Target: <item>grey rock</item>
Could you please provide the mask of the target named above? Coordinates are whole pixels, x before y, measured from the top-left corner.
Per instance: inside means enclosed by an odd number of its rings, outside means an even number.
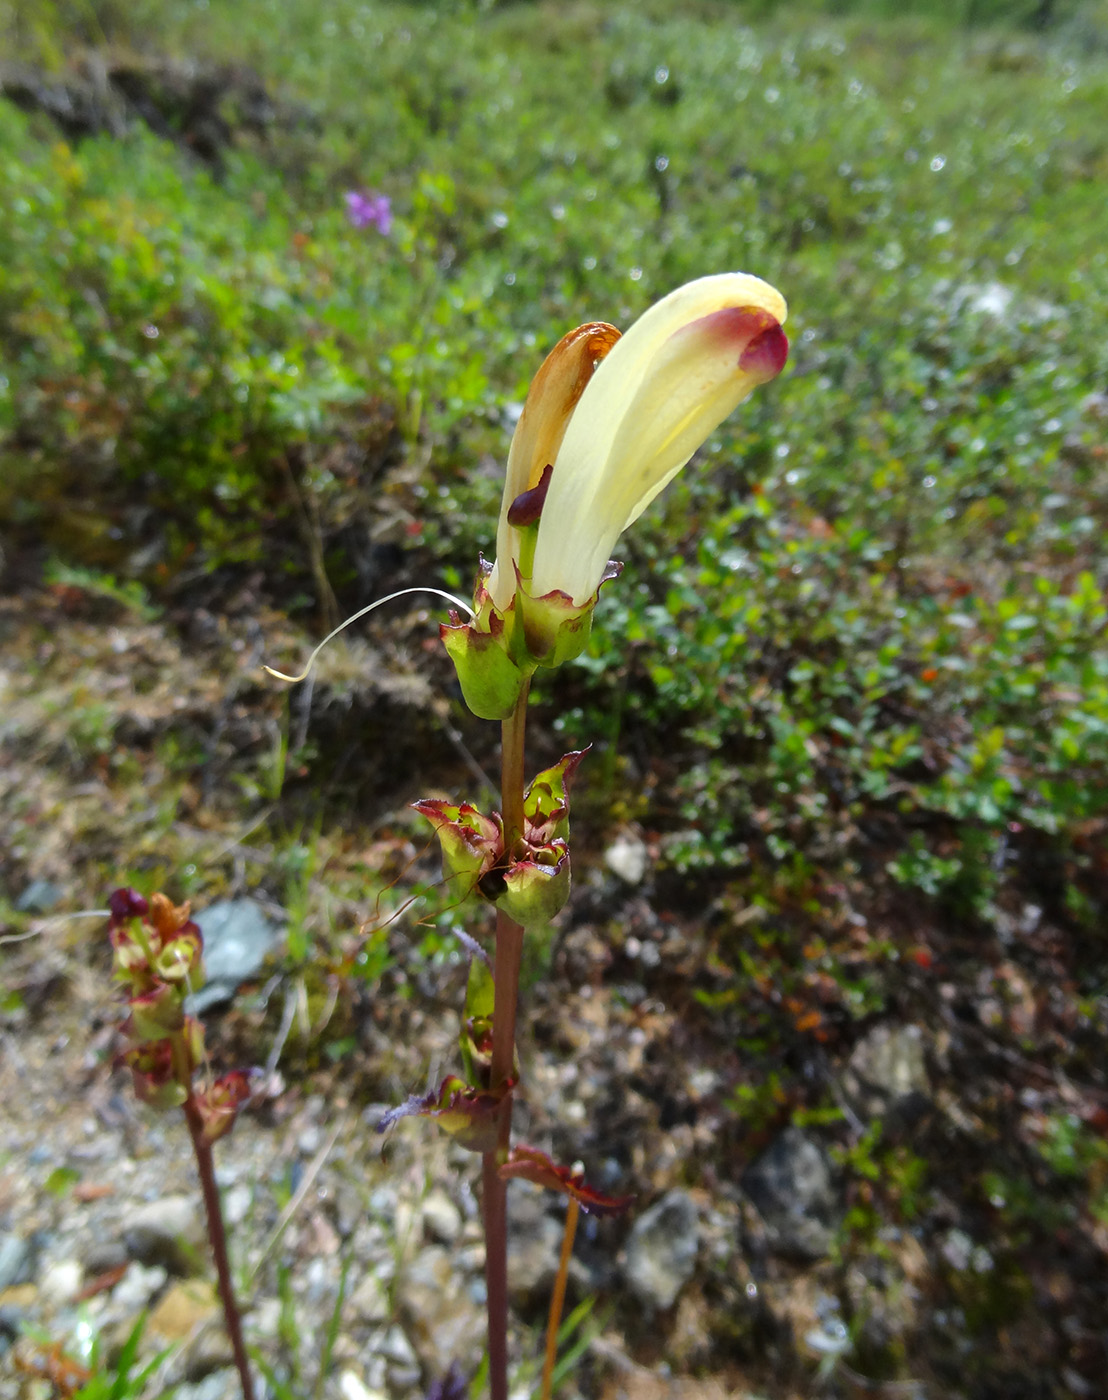
[[[179,1385],[173,1392],[177,1400],[228,1400],[240,1392],[240,1383],[237,1371],[225,1367],[214,1371],[197,1381]]]
[[[512,1182],[508,1189],[509,1238],[508,1247],[508,1264],[509,1286],[513,1303],[522,1307],[548,1294],[557,1272],[564,1227],[552,1216],[546,1213],[541,1194],[525,1184]]]
[[[272,1339],[279,1335],[282,1318],[282,1304],[280,1299],[275,1297],[266,1297],[253,1307],[244,1319],[248,1340],[256,1343],[260,1339]]]
[[[82,1266],[77,1259],[62,1259],[54,1262],[44,1271],[39,1283],[40,1296],[53,1307],[62,1307],[74,1301],[81,1287],[83,1276]]]
[[[15,907],[19,912],[45,914],[56,908],[65,896],[65,890],[60,885],[48,880],[36,879],[27,886],[16,901]]]
[[[346,1369],[339,1377],[339,1391],[344,1400],[387,1400],[386,1396],[380,1391],[370,1389],[354,1370]]]
[[[462,1219],[460,1210],[445,1192],[440,1190],[432,1190],[421,1204],[421,1215],[425,1233],[433,1239],[444,1244],[452,1244],[456,1242],[462,1230]]]
[[[0,1308],[0,1358],[6,1353],[23,1332],[27,1316],[26,1311],[22,1307],[12,1304],[2,1304]]]
[[[35,1249],[31,1241],[13,1233],[2,1233],[0,1237],[0,1289],[32,1281],[34,1274],[34,1263]]]
[[[301,1156],[311,1158],[317,1154],[325,1139],[324,1131],[322,1125],[313,1123],[304,1127],[297,1136],[297,1149]]]
[[[352,1316],[363,1322],[376,1323],[385,1321],[391,1314],[392,1306],[388,1283],[380,1278],[376,1272],[367,1270],[362,1275],[349,1298],[349,1308]]]
[[[981,1245],[976,1245],[970,1236],[961,1229],[952,1228],[946,1234],[940,1246],[940,1253],[952,1270],[959,1272],[970,1270],[979,1274],[989,1273],[994,1267],[994,1261],[988,1250]]]
[[[699,1246],[699,1224],[697,1208],[691,1197],[683,1190],[672,1190],[636,1221],[627,1245],[623,1273],[628,1287],[644,1307],[656,1311],[669,1309],[694,1272]]]
[[[200,1206],[187,1195],[174,1195],[142,1205],[130,1213],[123,1223],[122,1238],[130,1257],[150,1267],[161,1266],[170,1273],[184,1276],[195,1271],[203,1256],[202,1250],[206,1235]]]
[[[418,1365],[417,1355],[408,1337],[399,1325],[392,1325],[380,1339],[377,1350],[390,1364],[409,1369]]]
[[[418,1358],[410,1340],[399,1325],[393,1325],[379,1340],[375,1348],[378,1360],[386,1363],[382,1382],[387,1376],[387,1389],[393,1392],[402,1392],[419,1381],[421,1373]],[[368,1365],[365,1369],[366,1380],[371,1389],[379,1388],[377,1373]]]
[[[452,1253],[439,1245],[422,1249],[398,1279],[397,1296],[398,1308],[407,1334],[414,1344],[426,1372],[437,1375],[444,1374],[456,1360],[466,1372],[472,1372],[479,1363],[484,1344],[484,1312],[460,1285]]]
[[[248,1183],[238,1183],[224,1193],[222,1202],[225,1224],[229,1227],[239,1226],[245,1220],[253,1204],[254,1192]]]
[[[121,1240],[104,1237],[94,1237],[86,1243],[83,1258],[85,1275],[93,1278],[112,1271],[128,1263],[129,1257],[125,1244]]]
[[[258,902],[248,898],[219,902],[194,915],[204,939],[204,963],[207,980],[204,986],[188,999],[189,1009],[194,1015],[231,1000],[240,984],[259,975],[267,957],[277,947],[282,931],[271,922]]]
[[[137,1262],[132,1262],[123,1276],[112,1291],[112,1299],[126,1314],[133,1314],[148,1306],[169,1280],[167,1270],[158,1264],[148,1268]]]
[[[780,1254],[808,1261],[824,1257],[829,1251],[839,1207],[832,1166],[825,1152],[813,1138],[798,1128],[790,1127],[747,1169],[742,1178],[743,1189],[765,1223],[772,1247]]]
[[[843,1091],[851,1107],[863,1118],[893,1117],[904,1120],[915,1119],[925,1110],[930,1099],[931,1087],[925,1060],[923,1031],[917,1026],[880,1024],[870,1030],[854,1048],[843,1076]]]
[[[604,853],[604,861],[607,868],[626,884],[633,886],[641,884],[647,873],[649,866],[649,851],[644,841],[632,832],[627,831],[620,834]]]

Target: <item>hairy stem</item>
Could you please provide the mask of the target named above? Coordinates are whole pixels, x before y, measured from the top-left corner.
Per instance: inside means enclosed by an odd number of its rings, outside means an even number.
[[[490,1392],[491,1400],[507,1400],[507,1230],[506,1185],[498,1173],[510,1147],[512,1104],[510,1092],[504,1099],[499,1118],[497,1149],[483,1156],[482,1172],[485,1233]],[[495,994],[490,1089],[499,1088],[513,1077],[519,977],[523,942],[523,928],[498,910],[494,970]],[[524,755],[525,723],[528,686],[524,687],[513,715],[502,723],[502,748],[501,805],[507,851],[511,850],[523,833]]]
[[[242,1388],[243,1400],[254,1400],[254,1389],[243,1337],[240,1312],[234,1295],[218,1187],[216,1182],[212,1146],[205,1140],[203,1119],[191,1092],[183,1107],[195,1153],[207,1217],[208,1233],[216,1266],[219,1290],[226,1326]]]

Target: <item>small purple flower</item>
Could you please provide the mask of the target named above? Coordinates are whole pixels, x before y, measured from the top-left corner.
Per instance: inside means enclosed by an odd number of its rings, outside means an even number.
[[[360,230],[373,227],[383,236],[388,236],[392,226],[392,215],[391,204],[388,196],[369,190],[352,190],[343,194],[349,221],[354,228]]]

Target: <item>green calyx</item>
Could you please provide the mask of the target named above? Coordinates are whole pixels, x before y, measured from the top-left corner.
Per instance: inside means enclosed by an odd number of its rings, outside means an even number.
[[[509,653],[503,621],[499,618],[500,625],[496,631],[482,631],[472,624],[440,625],[440,637],[455,667],[466,705],[477,717],[490,720],[505,720],[514,713],[530,671],[522,669]]]
[[[556,590],[538,598],[528,592],[529,579],[517,567],[517,589],[506,610],[496,609],[480,575],[475,592],[475,616],[471,623],[463,623],[455,613],[453,623],[440,625],[440,636],[454,664],[467,706],[479,718],[504,721],[516,710],[526,682],[538,667],[555,668],[581,654],[588,644],[597,594],[579,606],[566,594]],[[532,535],[538,526],[524,532],[525,537]]]
[[[564,907],[570,891],[570,865],[568,849],[564,841],[558,840],[536,851],[531,858],[513,862],[504,875],[504,889],[494,901],[498,909],[525,928],[546,923]]]

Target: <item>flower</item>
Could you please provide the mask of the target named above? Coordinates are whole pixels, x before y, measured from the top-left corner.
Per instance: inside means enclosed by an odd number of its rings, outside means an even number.
[[[707,437],[756,386],[778,375],[787,358],[786,302],[772,286],[749,274],[729,273],[702,278],[677,289],[646,312],[624,336],[607,323],[590,322],[567,334],[547,357],[533,381],[511,445],[497,535],[497,560],[491,567],[482,561],[471,624],[456,615],[439,632],[456,668],[466,704],[479,717],[501,720],[512,714],[528,678],[538,666],[555,667],[579,654],[587,643],[600,585],[620,571],[608,556],[621,534],[680,470]]]
[[[559,763],[537,775],[524,794],[524,827],[511,850],[506,846],[503,819],[498,811],[487,817],[467,802],[455,806],[434,798],[413,803],[413,808],[429,819],[439,838],[443,857],[444,876],[461,899],[476,890],[515,921],[525,926],[550,920],[564,905],[569,894],[570,868],[567,840],[569,833],[568,786],[587,749],[566,754]]]
[[[391,230],[393,217],[389,197],[368,189],[347,191],[344,196],[348,220],[354,228],[360,230],[374,226],[381,235],[387,236]]]
[[[498,533],[498,559],[486,584],[495,609],[504,612],[522,581],[531,599],[559,593],[580,609],[596,596],[617,539],[686,463],[711,432],[758,386],[781,372],[789,346],[781,328],[787,314],[786,302],[773,286],[748,274],[728,273],[702,278],[680,287],[652,307],[617,341],[611,327],[586,326],[562,340],[538,373],[513,440]],[[546,466],[553,464],[539,509],[532,559],[528,560],[514,518],[527,517],[525,493],[541,490]],[[581,363],[583,350],[594,352],[595,374]]]

